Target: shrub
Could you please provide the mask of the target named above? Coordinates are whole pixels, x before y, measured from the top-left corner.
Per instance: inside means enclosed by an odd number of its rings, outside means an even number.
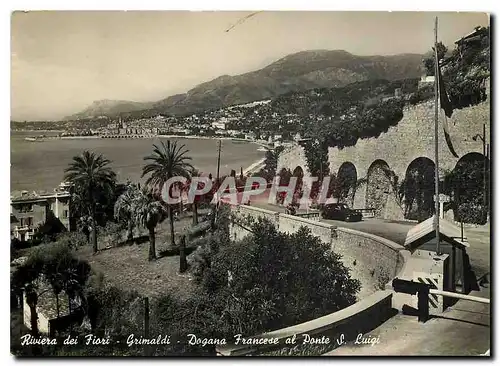
[[[56,241],[66,246],[71,249],[76,250],[79,248],[88,244],[87,238],[86,237],[83,233],[79,232],[67,232],[59,234],[56,238]]]
[[[332,252],[328,246],[312,235],[308,229],[302,228],[293,235],[278,232],[272,223],[262,219],[252,226],[253,234],[238,242],[223,248],[212,260],[211,267],[204,278],[203,285],[220,307],[217,311],[222,314],[226,331],[246,334],[250,335],[299,323],[337,311],[356,302],[356,295],[360,288],[360,281],[350,278],[349,271],[340,260],[340,255]]]

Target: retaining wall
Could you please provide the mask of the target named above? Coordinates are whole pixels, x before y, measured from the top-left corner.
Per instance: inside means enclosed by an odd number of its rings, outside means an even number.
[[[379,291],[365,299],[341,310],[307,322],[263,334],[251,338],[258,339],[278,339],[279,345],[237,345],[231,344],[224,346],[216,347],[218,356],[240,356],[253,354],[274,348],[286,347],[285,340],[296,335],[296,344],[302,344],[306,334],[314,338],[328,337],[332,345],[337,344],[337,340],[342,340],[346,342],[350,340],[354,340],[358,334],[366,333],[374,329],[386,320],[392,315],[392,291]],[[340,338],[342,334],[344,338]]]

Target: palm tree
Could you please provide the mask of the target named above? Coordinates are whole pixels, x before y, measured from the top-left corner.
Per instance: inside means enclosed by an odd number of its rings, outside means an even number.
[[[196,195],[197,196],[193,197],[192,208],[193,219],[192,224],[197,226],[198,222],[198,203],[202,200],[202,196]],[[189,191],[191,187],[192,182],[192,178],[200,176],[199,170],[195,169],[191,172],[191,177],[182,188],[183,191],[188,193],[188,197],[189,195]],[[197,189],[202,189],[204,185],[203,183],[198,183],[197,185]]]
[[[127,240],[129,241],[133,240],[133,230],[135,225],[134,208],[134,202],[137,197],[139,190],[136,185],[130,184],[124,193],[118,197],[114,207],[114,215],[115,219],[124,223],[127,225]]]
[[[153,194],[145,189],[136,192],[136,196],[133,202],[133,206],[132,206],[135,223],[148,229],[150,246],[148,259],[151,261],[156,258],[155,237],[155,227],[164,219],[165,213],[164,207],[162,203],[154,198]]]
[[[73,184],[75,191],[81,194],[88,210],[92,225],[91,231],[93,248],[94,254],[98,249],[97,245],[96,226],[96,208],[101,197],[113,189],[116,181],[116,175],[108,165],[112,162],[101,155],[97,155],[86,150],[79,156],[73,157],[73,161],[65,171],[65,179]]]
[[[146,186],[153,192],[160,193],[168,179],[179,176],[189,179],[194,168],[190,163],[191,157],[185,155],[189,152],[183,144],[178,146],[176,141],[172,142],[167,139],[166,145],[162,140],[160,145],[153,145],[153,153],[143,159],[150,162],[143,167],[142,177],[149,175],[146,181]],[[171,240],[172,246],[175,246],[174,220],[172,207],[169,203],[168,208],[168,213],[170,225]]]

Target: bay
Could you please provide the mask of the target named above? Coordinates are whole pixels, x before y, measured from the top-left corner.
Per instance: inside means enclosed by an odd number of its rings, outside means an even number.
[[[117,174],[118,181],[124,182],[128,179],[134,182],[144,182],[141,178],[142,168],[145,164],[144,157],[152,153],[153,145],[168,138],[118,139],[103,139],[99,138],[83,139],[50,139],[39,142],[26,141],[25,137],[43,134],[50,136],[56,134],[48,132],[24,132],[12,131],[10,140],[11,146],[11,190],[42,190],[51,191],[63,181],[64,170],[70,163],[73,157],[80,154],[86,149],[103,155],[112,161],[111,166]],[[226,140],[222,140],[221,163],[221,175],[229,174],[232,168],[239,173],[241,167],[246,168],[264,157],[264,152],[258,151],[259,145],[249,142]],[[189,151],[187,155],[192,157],[192,165],[205,174],[211,173],[215,178],[217,165],[217,139],[169,138],[173,141],[178,140],[180,144],[185,144]]]

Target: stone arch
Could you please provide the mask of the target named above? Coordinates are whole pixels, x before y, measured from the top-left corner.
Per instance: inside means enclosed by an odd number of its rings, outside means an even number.
[[[446,193],[452,196],[454,217],[458,221],[462,221],[467,223],[482,224],[486,223],[489,204],[489,176],[490,164],[489,159],[482,154],[476,152],[472,152],[465,155],[459,159],[450,175],[446,177],[444,185],[450,187]]]
[[[297,178],[297,180],[295,188],[295,193],[294,195],[296,199],[300,199],[302,196],[303,191],[303,187],[304,169],[299,165],[294,170],[293,169],[292,176]]]
[[[375,209],[374,210],[375,217],[384,218],[389,196],[391,192],[391,183],[387,173],[390,169],[388,164],[385,160],[378,159],[373,162],[368,169],[366,180],[366,207]]]
[[[404,188],[405,206],[405,218],[415,220],[422,221],[430,217],[434,214],[435,210],[434,196],[435,192],[435,165],[433,161],[426,157],[420,157],[415,159],[408,165],[405,176]]]
[[[358,180],[356,168],[354,164],[350,162],[344,162],[339,168],[337,175],[338,183],[338,198],[337,196],[339,202],[346,203],[352,207],[354,203],[354,199],[356,190],[357,178]]]

